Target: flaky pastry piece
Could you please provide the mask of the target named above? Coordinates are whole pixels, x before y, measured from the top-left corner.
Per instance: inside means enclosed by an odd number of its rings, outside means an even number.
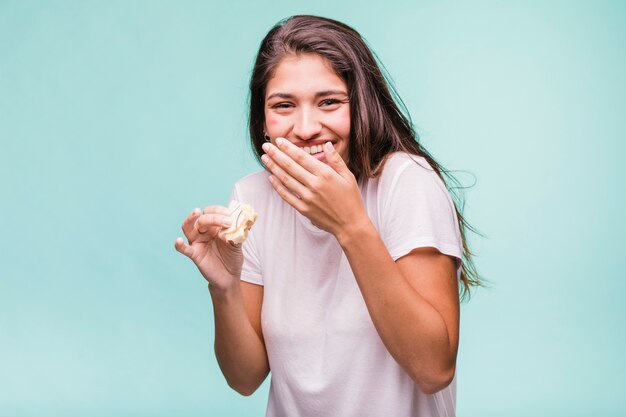
[[[249,231],[256,220],[258,215],[250,205],[233,200],[229,204],[228,208],[230,212],[231,226],[219,232],[219,235],[225,237],[226,240],[233,245],[237,246],[241,245],[248,235]]]

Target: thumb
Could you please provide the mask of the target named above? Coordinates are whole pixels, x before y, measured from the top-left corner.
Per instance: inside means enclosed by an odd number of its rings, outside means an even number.
[[[324,153],[329,166],[342,176],[346,176],[344,175],[351,172],[350,171],[343,159],[339,154],[334,147],[331,142],[326,142],[323,147]]]
[[[179,252],[190,258],[192,257],[193,253],[193,248],[189,245],[184,242],[183,238],[179,237],[178,237],[175,242],[175,249]]]

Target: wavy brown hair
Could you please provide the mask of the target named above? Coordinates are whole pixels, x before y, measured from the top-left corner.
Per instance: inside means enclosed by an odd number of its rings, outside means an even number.
[[[347,84],[350,107],[349,168],[358,180],[378,177],[387,157],[396,150],[423,157],[447,186],[454,198],[463,245],[463,258],[461,274],[461,296],[469,295],[471,287],[481,285],[466,239],[466,230],[475,231],[461,214],[462,200],[457,192],[450,186],[450,182],[459,185],[458,181],[436,161],[421,145],[404,104],[381,70],[378,61],[358,32],[343,23],[331,19],[314,16],[299,15],[290,17],[280,22],[270,30],[261,43],[253,69],[250,84],[249,134],[258,162],[263,153],[265,115],[264,111],[266,87],[280,61],[286,56],[307,53],[318,54],[327,60],[335,71]]]

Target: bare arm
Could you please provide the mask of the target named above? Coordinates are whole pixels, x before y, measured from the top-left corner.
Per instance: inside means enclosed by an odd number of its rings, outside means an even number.
[[[342,159],[329,143],[323,147],[327,164],[321,163],[287,141],[277,139],[277,146],[265,144],[263,161],[272,173],[270,180],[277,193],[287,202],[321,228],[336,236],[347,257],[377,331],[389,352],[425,393],[433,393],[445,388],[454,376],[458,343],[459,303],[454,259],[431,248],[418,249],[394,262],[380,236],[366,213],[356,181]]]
[[[243,258],[241,248],[230,245],[219,233],[221,229],[230,225],[229,211],[224,207],[212,206],[204,209],[202,215],[199,209],[195,209],[183,222],[182,229],[188,241],[178,238],[175,245],[176,249],[191,259],[208,282],[214,310],[215,326],[215,351],[219,366],[229,385],[243,395],[251,395],[265,379],[269,371],[269,366],[261,329],[261,311],[264,287],[240,281]]]
[[[241,281],[240,287],[227,292],[220,291],[209,286],[213,304],[215,324],[215,352],[218,363],[229,385],[242,395],[250,395],[262,384],[269,372],[269,366],[261,329],[261,309],[263,297],[263,287]]]
[[[459,336],[459,299],[454,259],[431,248],[419,248],[394,262],[375,229],[366,225],[338,237],[353,271],[373,322],[383,342],[390,353],[425,393],[431,394],[448,386],[454,376]]]

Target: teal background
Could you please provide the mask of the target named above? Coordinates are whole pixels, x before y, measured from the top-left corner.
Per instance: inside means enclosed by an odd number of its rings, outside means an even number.
[[[246,94],[253,58],[261,38],[278,19],[297,13],[318,14],[342,20],[359,30],[384,62],[409,110],[427,148],[468,186],[466,216],[486,237],[472,236],[478,267],[491,284],[463,305],[458,372],[458,416],[626,416],[625,278],[621,268],[625,254],[626,56],[626,3],[620,1],[476,2],[387,1],[366,5],[359,1],[190,2],[120,1],[0,1],[0,416],[263,416],[267,399],[268,381],[252,397],[241,397],[227,387],[214,359],[212,309],[206,285],[192,263],[172,249],[183,219],[193,207],[226,202],[234,180],[260,168],[254,161],[246,139]]]

